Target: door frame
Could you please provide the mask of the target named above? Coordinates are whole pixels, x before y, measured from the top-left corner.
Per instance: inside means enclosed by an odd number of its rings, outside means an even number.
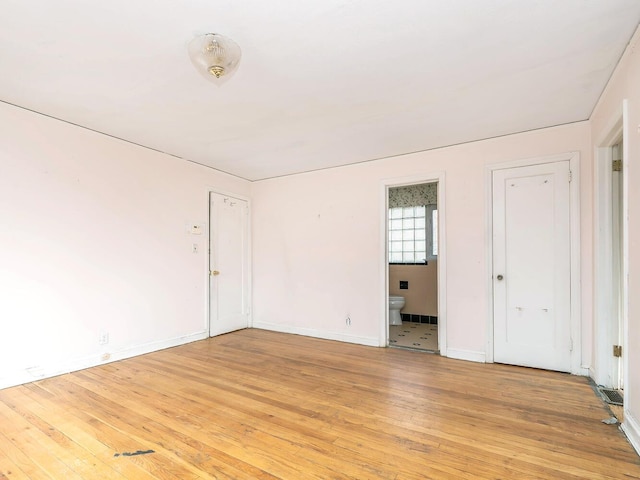
[[[588,369],[582,365],[581,304],[581,254],[580,231],[580,157],[579,152],[568,152],[560,154],[515,160],[491,164],[485,166],[485,192],[486,230],[485,234],[486,244],[486,281],[485,285],[487,305],[487,337],[485,354],[487,363],[494,363],[494,336],[493,273],[493,190],[492,186],[493,172],[497,170],[551,163],[564,161],[568,161],[571,177],[569,198],[570,218],[570,269],[570,327],[572,348],[571,353],[571,374],[587,375]]]
[[[623,160],[622,165],[622,214],[623,220],[622,243],[622,317],[623,353],[622,358],[623,384],[628,385],[628,313],[628,273],[629,269],[628,246],[628,116],[628,101],[624,100],[620,111],[615,114],[610,122],[605,135],[595,143],[594,159],[595,163],[594,175],[594,335],[595,357],[590,372],[591,376],[597,384],[610,388],[618,387],[613,383],[614,368],[611,348],[614,343],[614,330],[612,314],[612,274],[613,270],[612,245],[612,172],[611,168],[612,154],[611,147],[622,139]]]
[[[446,273],[446,207],[445,203],[446,195],[445,172],[435,172],[428,174],[423,174],[385,179],[381,180],[380,193],[381,214],[380,219],[380,252],[380,296],[379,307],[382,312],[380,316],[379,347],[389,347],[389,311],[388,304],[389,290],[388,245],[388,200],[389,188],[430,183],[437,183],[438,227],[438,246],[437,269],[438,297],[438,346],[441,356],[447,356],[447,325],[446,318],[447,314]]]
[[[247,328],[253,328],[253,308],[252,285],[252,252],[251,211],[251,201],[249,197],[225,190],[209,187],[206,191],[207,210],[206,237],[207,253],[205,257],[204,273],[205,279],[205,316],[206,314],[205,325],[207,338],[211,336],[211,304],[212,304],[210,284],[210,274],[209,269],[211,252],[209,247],[211,244],[211,226],[210,222],[211,216],[211,199],[210,194],[213,193],[224,196],[232,197],[247,202],[247,214],[246,218],[247,238],[247,250],[246,252],[248,265],[247,294],[247,301],[248,315]]]

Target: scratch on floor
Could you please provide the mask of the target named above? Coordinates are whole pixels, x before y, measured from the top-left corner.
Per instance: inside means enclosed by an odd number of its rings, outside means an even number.
[[[124,456],[128,457],[133,456],[150,454],[156,452],[153,450],[137,450],[139,451],[131,452],[116,453],[115,452],[114,457]]]

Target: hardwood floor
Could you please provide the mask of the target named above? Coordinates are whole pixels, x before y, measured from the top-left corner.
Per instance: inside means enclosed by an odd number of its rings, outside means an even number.
[[[414,351],[367,347],[257,330],[245,330],[211,339],[0,391],[0,478],[35,479],[430,479],[569,479],[640,478],[640,460],[617,427],[600,423],[610,415],[586,378],[511,366],[463,362]]]

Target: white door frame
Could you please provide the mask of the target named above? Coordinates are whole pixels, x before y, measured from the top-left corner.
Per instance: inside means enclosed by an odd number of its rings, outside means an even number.
[[[570,307],[571,311],[570,326],[572,346],[571,357],[571,374],[587,375],[588,371],[582,364],[581,310],[580,213],[580,159],[579,152],[568,152],[562,154],[502,162],[485,166],[485,209],[487,216],[485,239],[486,239],[486,296],[488,309],[487,316],[487,326],[486,363],[494,363],[493,287],[494,283],[492,278],[493,260],[492,178],[495,170],[557,162],[568,161],[572,177],[570,184],[570,232],[571,266]]]
[[[429,174],[421,174],[382,180],[380,190],[381,213],[380,218],[380,269],[379,278],[381,279],[379,308],[383,311],[380,317],[379,346],[386,348],[389,344],[389,310],[388,306],[389,288],[388,249],[388,206],[389,188],[419,184],[438,183],[437,194],[438,216],[438,246],[437,269],[438,295],[438,346],[441,356],[447,356],[446,311],[447,302],[446,289],[446,216],[445,193],[446,189],[444,172],[436,172]]]
[[[251,215],[251,202],[250,198],[233,192],[210,187],[206,189],[207,215],[208,220],[206,229],[207,235],[206,239],[207,245],[207,254],[205,257],[205,287],[206,291],[205,302],[205,313],[206,317],[205,322],[207,337],[210,337],[211,327],[211,310],[210,274],[209,270],[210,260],[211,253],[209,247],[211,244],[211,227],[209,223],[211,216],[210,193],[236,198],[247,202],[247,247],[248,277],[247,289],[248,301],[248,324],[247,328],[252,328],[253,324],[253,308],[252,285],[252,258],[251,254],[252,250]]]
[[[594,317],[595,357],[590,373],[596,384],[614,388],[612,347],[616,341],[613,337],[614,328],[612,322],[612,274],[613,268],[611,252],[613,248],[611,235],[612,231],[612,147],[622,139],[623,156],[622,169],[623,180],[622,205],[623,227],[622,250],[622,293],[623,353],[622,357],[624,385],[628,385],[628,365],[626,352],[628,347],[628,231],[628,128],[627,101],[625,100],[620,111],[615,114],[605,135],[595,143],[594,196],[594,290]]]

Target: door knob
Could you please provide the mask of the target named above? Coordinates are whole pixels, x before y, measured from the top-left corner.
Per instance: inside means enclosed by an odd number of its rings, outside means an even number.
[[[503,275],[499,274],[501,275],[497,275],[496,279],[500,281],[504,279]]]
[[[216,270],[212,270],[211,272],[210,270],[210,275],[212,276],[216,276],[220,274],[220,272]]]

